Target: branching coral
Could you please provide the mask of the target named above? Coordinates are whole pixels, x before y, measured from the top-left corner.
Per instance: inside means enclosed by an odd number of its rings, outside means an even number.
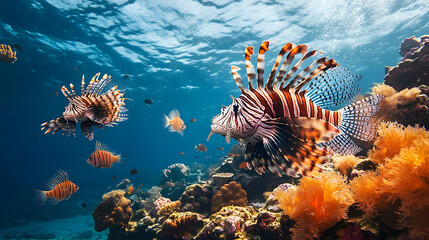
[[[346,219],[347,215],[348,207],[354,203],[353,197],[352,193],[347,184],[344,177],[337,172],[327,171],[320,174],[318,178],[312,178],[306,177],[302,178],[298,186],[289,188],[285,191],[278,191],[274,197],[278,200],[280,209],[283,209],[285,214],[297,222],[292,230],[293,239],[310,239],[319,237],[324,231],[333,226],[342,219]]]
[[[233,181],[228,184],[226,184],[217,192],[213,195],[212,202],[212,212],[218,212],[222,207],[227,206],[233,205],[234,206],[247,206],[247,193],[242,189],[240,184],[234,181]]]
[[[398,154],[402,148],[408,147],[412,145],[416,140],[423,139],[429,139],[429,133],[422,128],[405,127],[399,124],[395,123],[381,123],[378,132],[379,136],[376,140],[374,144],[376,148],[375,148],[369,152],[369,158],[374,162],[378,164],[384,163],[386,158],[391,158]]]
[[[334,155],[332,159],[332,160],[334,163],[334,167],[344,175],[347,176],[349,176],[353,168],[354,167],[363,160],[359,158],[354,156],[355,155],[343,155],[345,156],[338,155]]]
[[[115,190],[110,192],[103,195],[103,200],[97,207],[92,214],[95,222],[95,230],[100,232],[110,227],[123,227],[127,225],[130,219],[132,214],[132,210],[130,206],[131,202],[130,200],[124,197],[125,191],[121,190]]]

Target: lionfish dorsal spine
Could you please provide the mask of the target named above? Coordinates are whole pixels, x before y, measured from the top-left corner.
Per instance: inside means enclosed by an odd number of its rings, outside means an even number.
[[[265,58],[265,52],[269,50],[269,41],[266,41],[262,43],[259,49],[258,55],[257,70],[257,89],[262,89],[264,85],[264,76]]]
[[[248,80],[248,85],[250,90],[253,91],[254,89],[253,85],[252,83],[256,76],[256,74],[254,66],[251,62],[251,55],[255,54],[254,53],[254,49],[253,46],[250,46],[245,49],[245,58],[246,68]]]
[[[84,74],[82,75],[81,86],[81,96],[85,95],[84,94],[84,87],[85,85]]]
[[[282,69],[285,70],[281,72],[280,83],[280,88],[283,88],[283,86],[295,73],[298,69],[299,66],[301,65],[302,61],[297,61],[299,62],[292,67],[291,68],[291,64],[295,58],[297,54],[302,54],[302,55],[306,54],[307,50],[307,46],[305,45],[300,44],[300,45],[295,46],[289,53],[285,60],[284,65],[284,69],[282,65]],[[279,74],[280,76],[280,71]]]
[[[284,55],[292,49],[292,44],[290,43],[286,43],[288,44],[285,44],[279,53],[276,59],[270,74],[268,80],[266,84],[266,89],[271,89],[274,87],[275,89],[277,81],[274,81],[277,70],[280,65],[282,59]]]
[[[244,93],[246,89],[246,87],[245,87],[240,75],[239,76],[238,70],[239,72],[240,68],[236,66],[231,66],[231,71],[234,79],[238,87],[242,93]]]

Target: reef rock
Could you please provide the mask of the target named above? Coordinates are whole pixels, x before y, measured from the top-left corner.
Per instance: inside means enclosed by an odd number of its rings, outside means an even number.
[[[121,190],[115,190],[110,192],[103,195],[103,200],[96,208],[92,214],[95,222],[95,226],[94,229],[99,232],[100,232],[110,227],[117,227],[121,228],[127,225],[131,217],[132,213],[131,205],[131,200],[124,197],[125,191]]]
[[[191,211],[199,213],[209,212],[211,208],[211,199],[213,195],[213,187],[209,185],[205,184],[194,184],[187,187],[180,198],[180,202],[182,203],[182,211]]]
[[[164,221],[161,228],[157,233],[160,239],[166,239],[171,240],[176,239],[180,240],[185,239],[192,239],[197,234],[198,230],[202,228],[204,224],[202,216],[196,213],[190,212],[183,212],[177,213],[177,212],[170,215],[167,220]]]
[[[419,40],[413,37],[405,39],[401,46],[400,52],[403,57],[403,61],[399,62],[397,66],[393,67],[386,67],[386,75],[384,79],[386,84],[392,86],[396,91],[400,91],[407,88],[417,87],[421,85],[429,85],[429,36],[422,36]]]

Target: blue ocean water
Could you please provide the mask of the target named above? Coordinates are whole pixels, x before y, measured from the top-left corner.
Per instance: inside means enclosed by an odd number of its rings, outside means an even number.
[[[251,45],[256,46],[266,40],[272,41],[266,57],[266,67],[270,68],[281,47],[287,42],[301,43],[320,50],[343,66],[363,75],[361,85],[363,94],[375,83],[381,83],[385,74],[384,67],[396,65],[400,58],[398,51],[400,44],[405,37],[426,35],[429,29],[429,6],[426,1],[389,1],[385,0],[367,1],[252,1],[200,0],[160,1],[125,0],[89,1],[79,0],[3,0],[0,10],[0,44],[19,44],[23,49],[17,51],[17,61],[13,64],[0,62],[2,85],[0,100],[2,135],[1,151],[0,188],[3,196],[0,201],[0,230],[41,221],[90,215],[103,194],[125,177],[137,185],[141,183],[147,188],[158,183],[162,169],[178,162],[188,165],[198,162],[208,165],[216,163],[218,158],[228,153],[229,146],[221,135],[213,136],[209,143],[205,140],[210,130],[210,121],[222,105],[230,105],[229,95],[240,96],[230,73],[230,65],[239,65],[241,75],[245,78],[244,48]],[[83,73],[87,82],[97,72],[109,74],[113,79],[107,86],[125,89],[126,105],[130,119],[115,126],[95,131],[95,138],[123,157],[122,162],[109,169],[95,169],[85,162],[95,147],[95,141],[88,141],[78,129],[76,137],[46,134],[40,131],[40,123],[60,117],[68,101],[61,95],[61,86],[73,83],[78,90]],[[32,188],[42,188],[58,168],[66,170],[71,178],[81,189],[69,200],[53,206],[34,207]],[[178,109],[187,127],[183,136],[169,132],[162,125],[162,116],[173,109]],[[208,152],[198,153],[193,146],[200,143],[206,144]],[[128,171],[135,167],[141,172],[131,176]],[[150,107],[143,102],[146,98],[155,100]],[[225,152],[219,151],[216,147],[225,147]],[[80,207],[83,202],[87,204],[86,208]],[[113,181],[111,176],[119,176]]]

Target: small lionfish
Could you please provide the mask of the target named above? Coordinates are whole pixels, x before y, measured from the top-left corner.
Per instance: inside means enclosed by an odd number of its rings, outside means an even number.
[[[70,84],[71,92],[64,86],[60,89],[64,95],[70,102],[63,113],[63,116],[42,124],[42,130],[48,128],[44,134],[48,133],[52,131],[53,134],[62,129],[64,133],[75,135],[76,127],[76,122],[81,122],[81,129],[84,135],[90,140],[92,140],[94,135],[93,126],[100,128],[104,126],[112,126],[127,119],[125,112],[126,110],[123,106],[125,105],[124,100],[127,98],[122,98],[124,94],[122,90],[117,90],[117,86],[113,87],[104,94],[100,94],[102,90],[111,79],[111,77],[105,74],[100,81],[98,72],[90,81],[86,89],[84,89],[84,76],[82,76],[81,89],[81,96],[76,95],[73,84]]]
[[[17,60],[16,55],[16,51],[14,52],[11,47],[12,46],[1,44],[0,47],[0,61],[11,63],[13,63]]]
[[[45,203],[49,199],[53,199],[57,202],[69,199],[79,188],[77,185],[70,181],[67,172],[59,169],[54,176],[47,184],[48,191],[39,190],[35,189],[37,193],[37,197],[41,204]]]
[[[356,102],[337,111],[330,111],[325,108],[334,107],[351,99],[360,90],[358,86],[361,76],[351,74],[347,69],[338,68],[334,59],[321,58],[313,61],[304,68],[300,67],[305,60],[321,52],[317,50],[307,52],[307,46],[288,43],[282,48],[274,64],[267,81],[264,87],[264,76],[265,52],[268,51],[269,41],[262,43],[259,50],[257,68],[257,75],[250,60],[253,53],[253,47],[247,47],[245,51],[245,58],[249,89],[245,87],[236,66],[231,67],[233,77],[242,94],[239,98],[232,97],[232,105],[221,107],[221,114],[214,116],[212,120],[211,131],[207,139],[215,132],[225,137],[228,144],[233,137],[237,139],[240,145],[245,146],[245,164],[248,169],[254,168],[258,174],[265,173],[267,168],[276,175],[281,176],[280,169],[288,175],[295,177],[308,175],[313,176],[314,171],[322,171],[318,165],[326,162],[334,152],[340,154],[354,154],[362,150],[351,140],[354,138],[365,141],[370,141],[374,139],[376,134],[376,124],[369,122],[378,109],[378,103],[384,98],[379,95],[374,95]],[[276,76],[277,70],[286,52],[288,54]],[[298,53],[302,55],[293,66],[292,62]],[[256,90],[252,82],[255,76],[257,80]]]
[[[97,141],[96,144],[95,151],[91,154],[87,160],[87,163],[92,166],[98,168],[109,168],[116,162],[120,162],[120,154],[116,155],[113,154],[109,151],[108,151],[106,146]]]

